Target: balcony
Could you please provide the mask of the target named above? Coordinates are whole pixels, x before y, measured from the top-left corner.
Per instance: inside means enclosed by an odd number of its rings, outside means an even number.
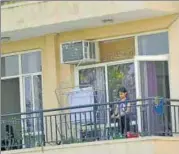
[[[105,22],[111,19],[113,20],[112,24],[120,23],[162,16],[174,14],[179,12],[179,3],[171,1],[169,2],[150,2],[140,1],[136,2],[118,1],[109,1],[103,2],[95,1],[91,2],[87,1],[86,2],[80,1],[49,1],[19,2],[13,1],[13,4],[3,5],[1,8],[2,17],[1,19],[2,27],[1,31],[3,37],[11,37],[11,40],[19,40],[27,38],[36,37],[51,33],[58,33],[68,31],[76,30],[85,28],[89,28],[107,25],[110,24]],[[105,11],[103,10],[105,5]]]
[[[118,102],[78,106],[32,112],[30,113],[20,113],[4,115],[1,116],[2,120],[1,125],[2,151],[6,152],[10,150],[14,150],[20,153],[20,149],[26,150],[34,148],[42,148],[46,149],[51,147],[58,148],[63,146],[63,148],[71,146],[87,145],[116,144],[128,143],[130,140],[130,144],[137,143],[147,143],[152,144],[160,139],[161,142],[165,141],[179,143],[179,141],[176,136],[179,134],[179,105],[170,105],[174,102],[179,102],[179,100],[160,99],[150,98],[146,99],[127,101],[131,104],[130,109],[130,114],[127,114],[124,119],[118,117],[112,116],[114,112],[113,112],[116,105],[118,105],[123,102]]]

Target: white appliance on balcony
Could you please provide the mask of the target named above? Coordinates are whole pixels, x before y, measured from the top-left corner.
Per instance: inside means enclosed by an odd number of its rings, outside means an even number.
[[[98,42],[93,41],[89,41],[82,40],[78,41],[68,42],[60,44],[60,49],[61,63],[66,64],[86,64],[99,62],[100,58],[99,57],[99,49]]]

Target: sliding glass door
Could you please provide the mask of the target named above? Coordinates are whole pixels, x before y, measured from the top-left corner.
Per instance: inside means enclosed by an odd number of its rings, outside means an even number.
[[[21,56],[22,70],[22,86],[23,100],[24,104],[23,109],[24,112],[29,112],[38,111],[42,109],[43,108],[42,103],[42,87],[41,68],[41,57],[40,52],[31,52],[33,53],[28,53],[24,54]],[[36,145],[41,139],[40,135],[42,130],[42,118],[40,113],[35,113],[37,114],[28,114],[26,115],[23,127],[25,135],[25,145],[28,147],[32,147]]]
[[[169,98],[170,97],[169,88],[169,79],[168,66],[168,62],[166,61],[149,61],[145,62],[140,62],[141,81],[142,98],[155,97],[157,96]]]
[[[81,87],[90,86],[94,88],[95,103],[105,103],[109,102],[109,104],[112,102],[119,100],[119,94],[117,93],[119,88],[121,87],[125,87],[128,91],[129,96],[128,94],[129,99],[135,99],[136,97],[135,80],[134,63],[132,62],[127,62],[129,63],[124,63],[109,65],[105,65],[101,67],[94,67],[90,68],[82,69],[79,70],[79,84]],[[96,110],[99,110],[100,112],[97,112],[97,119],[100,119],[100,122],[106,122],[107,118],[106,119],[107,113],[101,112],[102,110],[101,107]],[[111,113],[112,115],[113,109],[116,107],[110,105],[110,109]]]
[[[28,112],[37,111],[42,109],[42,80],[41,76],[42,72],[41,67],[41,55],[40,51],[32,51],[34,52],[29,52],[12,55],[3,56],[1,59],[2,60],[1,71],[2,76],[0,80],[3,80],[3,90],[2,88],[3,99],[2,101],[4,109],[3,108],[4,114],[10,113],[9,114],[24,112]],[[8,124],[13,127],[13,131],[15,135],[22,135],[23,144],[28,147],[32,146],[36,143],[35,139],[31,139],[31,136],[35,136],[34,134],[41,131],[41,125],[42,123],[39,114],[29,114],[23,115],[18,117],[19,121],[19,124]],[[7,96],[7,90],[11,92]],[[3,132],[6,128],[2,128]],[[14,104],[8,104],[12,102]],[[13,118],[10,115],[9,118]],[[21,137],[17,137],[18,139]],[[13,97],[8,97],[11,96]]]
[[[125,87],[128,91],[128,97],[131,99],[135,99],[136,97],[135,80],[134,63],[132,62],[128,62],[130,63],[119,64],[109,65],[105,65],[102,67],[96,67],[84,69],[80,69],[79,72],[79,84],[81,87],[90,86],[91,86],[98,91],[98,98],[96,102],[97,103],[102,103],[107,102],[105,101],[111,102],[115,101],[119,99],[117,92],[120,87]],[[106,93],[108,96],[108,101],[107,98]],[[99,95],[100,92],[100,97]],[[107,78],[107,82],[106,80]],[[107,93],[106,91],[107,89]]]
[[[94,69],[94,65],[88,66],[82,66],[77,69],[79,74],[80,82],[79,82],[81,86],[81,82],[82,78],[81,76],[84,72],[88,72],[85,76],[87,81],[91,77],[90,82],[93,82],[94,85],[105,85],[106,93],[102,93],[105,95],[105,99],[101,101],[111,102],[115,101],[119,99],[118,93],[117,92],[120,87],[125,87],[127,90],[129,99],[133,100],[137,98],[137,99],[153,97],[160,96],[158,97],[170,98],[169,75],[168,65],[169,45],[168,36],[168,32],[164,31],[163,32],[151,33],[139,35],[135,36],[135,55],[132,60],[129,60],[127,56],[125,60],[123,60],[114,62],[110,62],[101,64],[96,64]],[[142,110],[137,106],[137,114],[138,128],[140,132],[144,124],[147,128],[147,122],[142,114],[144,111],[151,122],[153,118],[150,117],[151,113],[149,111]],[[96,76],[97,72],[99,72],[100,68],[103,68],[103,75],[102,75],[105,80],[100,81],[101,76]],[[119,51],[121,47],[116,47],[115,45],[110,47],[108,52],[114,47],[115,51]],[[137,104],[142,106],[142,103],[151,104],[149,101],[143,101],[145,102],[138,101]],[[168,108],[167,117],[170,118],[170,110]],[[119,56],[123,57],[122,52]],[[109,109],[114,108],[112,105]],[[160,123],[160,120],[157,122]]]
[[[25,104],[26,112],[29,112],[38,111],[42,109],[42,95],[41,90],[42,92],[41,80],[41,76],[39,75],[33,75],[29,76],[25,76],[23,79],[24,93],[24,100]],[[26,124],[27,128],[27,132],[40,131],[39,119],[40,115],[38,114],[34,114],[34,119],[32,118],[32,114],[28,114],[30,115],[27,115],[27,122]],[[28,118],[29,117],[31,118]]]
[[[168,41],[168,33],[166,32],[160,32],[162,33],[151,34],[138,36],[136,40],[137,40],[138,48],[138,54],[136,57],[136,65],[138,68],[138,72],[136,72],[136,73],[138,77],[138,86],[139,90],[138,97],[141,98],[147,98],[159,96],[159,97],[170,98],[169,78],[168,63],[169,44]],[[170,110],[169,108],[165,109],[165,115],[161,113],[161,116],[156,116],[156,114],[153,110],[154,101],[146,101],[143,103],[147,104],[147,107],[141,111],[142,110],[138,110],[138,120],[140,125],[138,126],[141,130],[145,131],[146,130],[153,130],[154,132],[159,131],[166,131],[163,129],[169,128],[170,122]],[[168,125],[164,127],[164,117],[167,118]]]
[[[108,84],[108,94],[109,102],[112,102],[120,100],[118,92],[119,88],[124,87],[127,89],[128,93],[128,98],[133,100],[134,99],[136,98],[135,80],[134,63],[132,62],[128,62],[130,63],[126,63],[120,64],[107,66]],[[112,116],[114,112],[117,107],[116,105],[110,105],[110,112],[109,116],[111,117]],[[111,121],[115,120],[116,119],[111,119]]]
[[[166,32],[160,32],[162,33],[151,34],[138,36],[137,38],[138,50],[137,61],[139,64],[139,72],[136,73],[140,74],[140,81],[141,82],[139,88],[141,88],[141,97],[145,98],[158,96],[170,98],[169,86],[169,82],[168,63],[168,58],[167,56],[169,52],[168,33]]]
[[[107,102],[106,97],[106,84],[105,71],[105,67],[98,67],[94,68],[95,67],[91,68],[83,69],[79,70],[79,84],[81,88],[90,87],[92,87],[94,91],[94,103],[105,103]],[[103,109],[104,109],[104,106],[100,106],[96,108],[95,107],[97,122],[104,123],[106,122],[106,118],[107,114]],[[101,112],[98,112],[99,111]]]
[[[128,93],[129,100],[130,99],[135,99],[136,97],[135,82],[134,67],[134,63],[125,63],[127,64],[122,64],[107,66],[108,82],[108,88],[109,102],[113,102],[114,101],[119,100],[119,94],[117,93],[119,88],[121,87],[125,87],[127,89]]]

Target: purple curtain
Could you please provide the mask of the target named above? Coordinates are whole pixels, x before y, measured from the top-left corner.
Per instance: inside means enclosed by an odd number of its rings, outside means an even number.
[[[157,85],[157,78],[156,71],[156,67],[154,62],[146,62],[147,64],[147,70],[148,84],[148,97],[155,97],[157,94],[157,88],[158,90]]]

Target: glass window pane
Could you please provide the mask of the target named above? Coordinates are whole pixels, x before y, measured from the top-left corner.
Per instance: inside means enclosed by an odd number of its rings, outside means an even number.
[[[97,103],[106,103],[106,89],[105,68],[103,67],[97,67],[99,68],[94,68],[84,69],[79,71],[79,83],[81,87],[89,86],[93,87],[94,91],[94,102]],[[105,123],[107,119],[107,114],[106,110],[104,106],[99,106],[94,109],[102,112],[96,112],[97,119],[97,122],[101,123]]]
[[[134,69],[134,64],[132,63],[127,63],[129,64],[124,64],[108,66],[107,70],[108,72],[108,86],[109,90],[108,91],[109,97],[109,101],[112,102],[120,100],[118,92],[118,90],[120,87],[124,87],[127,89],[128,95],[128,99],[132,100],[136,98],[135,78]],[[112,116],[114,113],[118,108],[118,106],[116,105],[110,105],[110,115]],[[114,122],[115,120],[116,119],[111,117],[111,122]],[[136,109],[132,109],[133,112]]]
[[[156,55],[165,54],[169,53],[169,49],[168,34],[167,32],[163,32],[163,33],[154,34],[150,35],[146,35],[140,36],[138,38],[138,49],[139,55]]]
[[[95,103],[102,103],[106,102],[106,91],[105,93],[106,88],[105,85],[106,87],[105,81],[106,83],[105,74],[105,68],[103,67],[97,67],[99,68],[94,68],[84,69],[79,71],[79,82],[81,87],[90,86],[94,88],[92,89],[94,89],[96,93],[95,98]]]
[[[1,59],[1,76],[4,77],[18,75],[19,73],[19,68],[18,57],[16,54],[15,56],[11,56],[3,57]]]
[[[99,68],[94,68],[84,69],[79,71],[79,80],[80,86],[84,87],[87,86],[91,86],[96,89],[100,89],[105,91],[105,68],[103,67],[97,67]]]
[[[119,100],[119,96],[117,92],[120,87],[125,87],[127,89],[128,93],[129,99],[135,99],[136,97],[135,82],[134,65],[133,63],[130,63],[126,64],[122,64],[118,65],[108,66],[108,77],[109,95],[109,100],[110,102],[114,101]]]
[[[141,86],[142,96],[143,98],[154,97],[158,96],[163,97],[169,98],[170,94],[169,89],[169,81],[168,66],[168,62],[164,61],[154,62],[150,61],[152,62],[140,62],[141,81]]]
[[[155,97],[157,96],[166,98],[170,98],[169,83],[168,64],[168,62],[166,61],[149,61],[147,62],[140,62],[141,85],[142,97],[143,98]],[[150,127],[150,129],[154,129],[155,133],[158,132],[165,131],[166,124],[165,126],[164,123],[162,116],[160,117],[155,110],[154,111],[152,106],[152,108],[146,107],[148,108],[144,108],[143,113],[144,117],[142,118],[143,120],[143,128],[144,130],[149,128]],[[170,114],[170,108],[166,106],[165,109],[165,118],[169,119],[167,123],[169,131],[171,129],[170,127],[171,123]],[[147,117],[148,117],[149,115],[151,120],[152,118],[151,125],[149,126],[148,123]],[[154,103],[153,101],[144,101],[144,103],[148,104]],[[170,102],[166,102],[164,103],[168,103]],[[155,124],[155,128],[153,127]]]
[[[33,105],[32,90],[32,79],[29,75],[28,77],[24,77],[24,89],[25,97],[24,95],[25,99],[25,103],[26,111],[24,112],[32,112],[33,110]],[[33,121],[32,116],[31,114],[27,114],[26,117],[27,118],[26,121],[26,125],[27,129],[26,131],[28,132],[32,132],[33,130]]]
[[[22,72],[23,74],[28,73],[42,72],[41,71],[41,53],[39,52],[30,52],[32,53],[27,53],[22,55]]]
[[[34,93],[34,110],[39,111],[41,108],[42,110],[42,86],[41,79],[41,75],[36,75],[38,76],[33,76]],[[35,130],[41,131],[42,119],[40,117],[42,116],[38,113],[34,115],[36,116],[34,117],[38,117],[35,119]]]
[[[35,75],[37,76],[33,76],[34,91],[34,106],[35,104],[34,109],[37,110],[42,109],[42,86],[41,79],[41,75]]]

